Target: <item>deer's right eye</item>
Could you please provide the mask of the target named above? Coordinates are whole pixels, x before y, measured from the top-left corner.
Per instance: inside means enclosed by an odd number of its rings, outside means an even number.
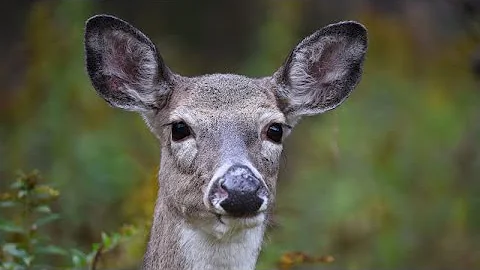
[[[179,141],[191,135],[191,131],[189,127],[185,122],[181,121],[180,122],[176,122],[171,124],[171,128],[172,140],[175,141]]]
[[[277,123],[273,123],[267,128],[266,135],[269,140],[275,143],[281,143],[283,135],[283,129],[281,124]]]

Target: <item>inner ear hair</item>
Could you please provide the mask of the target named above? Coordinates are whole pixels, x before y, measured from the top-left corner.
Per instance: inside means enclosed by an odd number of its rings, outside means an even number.
[[[164,97],[169,91],[172,80],[172,75],[170,71],[165,65],[154,44],[141,32],[126,22],[112,16],[104,15],[97,15],[87,21],[85,35],[86,64],[88,73],[97,92],[112,106],[135,111],[146,111],[163,106]]]
[[[366,30],[361,24],[354,22],[343,22],[333,24],[319,30],[300,42],[291,53],[283,66],[275,75],[279,86],[278,95],[285,105],[284,113],[299,115],[310,115],[324,112],[333,109],[344,101],[359,82],[361,76],[364,57],[367,47],[367,35]]]

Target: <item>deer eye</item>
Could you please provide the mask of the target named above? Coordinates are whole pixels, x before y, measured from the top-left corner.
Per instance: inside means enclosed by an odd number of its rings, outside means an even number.
[[[185,122],[181,121],[179,122],[175,122],[171,124],[171,128],[172,140],[175,141],[179,141],[191,135],[191,131],[189,127]]]
[[[283,135],[283,129],[281,124],[277,123],[272,123],[268,128],[266,132],[266,135],[269,140],[275,143],[281,143]]]

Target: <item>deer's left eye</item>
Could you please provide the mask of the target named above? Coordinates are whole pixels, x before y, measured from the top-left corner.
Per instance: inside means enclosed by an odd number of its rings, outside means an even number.
[[[275,143],[281,143],[283,135],[283,129],[281,124],[277,123],[272,123],[267,129],[266,133],[266,137],[271,141]]]
[[[173,141],[179,141],[191,135],[191,131],[189,127],[185,122],[181,121],[180,122],[176,122],[171,124],[172,133],[171,131]]]

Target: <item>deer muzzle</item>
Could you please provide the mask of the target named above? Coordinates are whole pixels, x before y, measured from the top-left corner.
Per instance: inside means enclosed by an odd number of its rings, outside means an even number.
[[[268,197],[268,190],[264,182],[252,172],[250,168],[244,165],[232,165],[226,170],[224,174],[217,178],[212,180],[213,182],[208,192],[208,197],[209,203],[213,206],[215,213],[229,215],[235,217],[247,217],[256,215],[266,209]]]

